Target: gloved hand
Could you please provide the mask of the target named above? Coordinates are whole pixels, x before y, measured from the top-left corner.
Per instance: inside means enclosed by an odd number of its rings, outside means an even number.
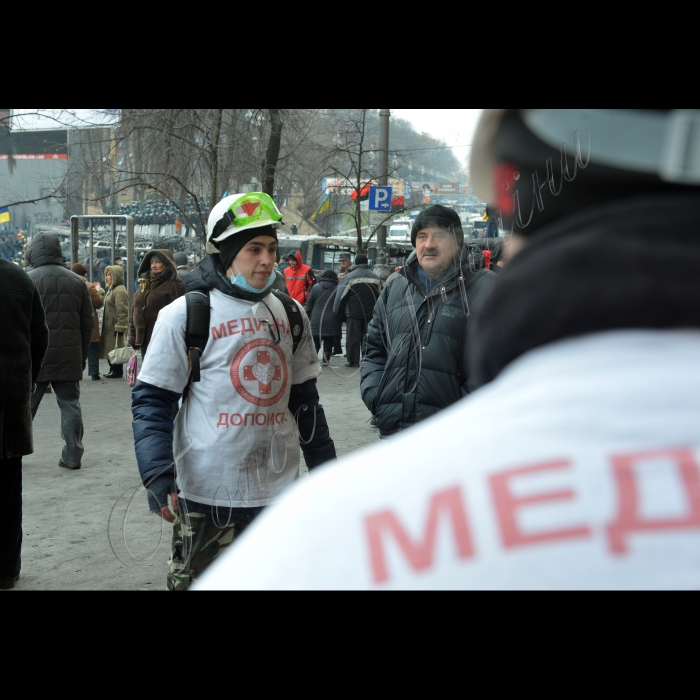
[[[150,512],[155,513],[160,513],[162,506],[168,506],[168,495],[177,491],[174,479],[172,475],[162,475],[157,477],[147,485],[148,493],[148,503]]]

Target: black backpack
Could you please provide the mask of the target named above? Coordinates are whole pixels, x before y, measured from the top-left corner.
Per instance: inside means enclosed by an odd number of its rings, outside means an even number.
[[[189,379],[182,396],[183,401],[186,399],[191,382],[200,382],[200,359],[209,338],[210,326],[210,302],[208,289],[198,289],[185,294],[187,311],[185,341],[191,370]],[[292,331],[293,355],[296,351],[299,343],[303,336],[303,322],[297,306],[292,298],[279,290],[273,289],[271,291],[283,305]]]

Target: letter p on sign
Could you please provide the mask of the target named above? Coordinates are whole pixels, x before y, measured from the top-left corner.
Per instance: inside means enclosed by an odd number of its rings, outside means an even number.
[[[369,201],[369,207],[370,211],[391,211],[392,187],[386,186],[370,186]]]

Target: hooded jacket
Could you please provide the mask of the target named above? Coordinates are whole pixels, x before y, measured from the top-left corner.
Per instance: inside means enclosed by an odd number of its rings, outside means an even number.
[[[94,310],[84,278],[64,268],[60,240],[55,233],[39,233],[34,235],[27,251],[27,257],[32,267],[29,275],[39,292],[46,314],[46,322],[49,329],[49,344],[38,381],[40,383],[55,381],[81,381],[86,363],[94,324]]]
[[[306,310],[310,320],[312,334],[315,339],[322,337],[337,337],[342,336],[342,326],[343,318],[335,313],[333,309],[335,296],[338,289],[338,279],[324,276],[312,288],[307,301]]]
[[[49,340],[49,331],[45,322],[45,315],[39,292],[25,272],[15,264],[0,259],[0,309],[2,309],[3,331],[0,336],[0,454],[9,459],[31,454],[33,450],[30,400],[33,384],[37,382]]]
[[[173,253],[167,249],[155,249],[147,252],[138,269],[139,288],[134,296],[132,314],[129,327],[129,344],[135,347],[141,347],[144,354],[148,345],[160,310],[185,293],[185,286],[183,280],[178,277]],[[150,264],[154,254],[165,260],[165,269],[161,274],[151,278]]]
[[[287,292],[291,297],[305,306],[307,302],[310,290],[315,281],[311,268],[303,263],[300,250],[293,253],[298,263],[296,267],[288,266],[284,271],[287,287]]]
[[[112,283],[107,289],[105,296],[102,332],[100,339],[100,359],[108,359],[108,354],[117,347],[123,347],[126,343],[126,333],[128,329],[129,307],[128,293],[124,284],[124,270],[119,264],[105,267],[105,272],[111,275]],[[117,339],[115,332],[120,334]]]
[[[375,414],[381,437],[395,433],[429,417],[467,395],[474,388],[467,356],[467,339],[472,327],[473,315],[495,278],[494,273],[483,269],[483,259],[477,247],[465,245],[449,272],[443,275],[427,295],[418,275],[418,261],[414,250],[401,272],[382,290],[367,331],[367,347],[361,370],[361,392],[364,403]]]

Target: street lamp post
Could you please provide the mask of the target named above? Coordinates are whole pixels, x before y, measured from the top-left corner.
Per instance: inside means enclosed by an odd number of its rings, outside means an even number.
[[[379,114],[380,118],[379,167],[379,185],[384,186],[388,186],[389,152],[389,129],[390,109],[380,109]],[[381,279],[387,279],[389,272],[387,263],[386,240],[386,226],[383,225],[378,227],[376,233],[377,239],[378,255],[375,262],[375,270]]]

